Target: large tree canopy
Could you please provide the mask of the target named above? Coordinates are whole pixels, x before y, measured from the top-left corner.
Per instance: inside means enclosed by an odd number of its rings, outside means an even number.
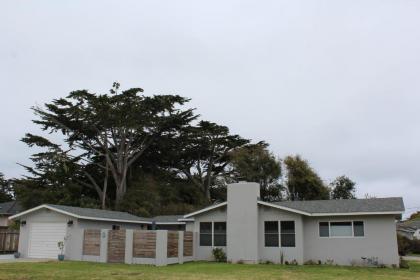
[[[127,190],[127,176],[129,168],[139,159],[154,141],[163,136],[176,135],[180,129],[196,118],[192,109],[183,110],[179,108],[189,100],[177,95],[161,95],[147,96],[142,94],[143,90],[139,88],[134,88],[120,92],[118,83],[114,83],[111,94],[95,94],[84,90],[74,91],[65,98],[57,99],[50,103],[45,104],[45,108],[35,107],[34,111],[39,117],[34,123],[41,125],[42,129],[51,133],[61,132],[72,156],[85,164],[93,164],[101,168],[107,177],[109,172],[115,186],[115,206],[118,208]],[[91,174],[84,170],[84,174],[89,178],[90,184],[94,185],[98,192],[104,192]]]
[[[268,149],[268,144],[264,142],[260,142],[256,144],[250,144],[236,149],[231,153],[232,161],[232,165],[238,179],[253,182],[259,183],[261,188],[261,198],[266,201],[277,201],[282,198],[281,193],[282,187],[279,181],[281,174],[281,163]]]
[[[284,163],[286,168],[287,174],[287,186],[289,194],[289,198],[292,200],[306,200],[329,199],[329,190],[324,184],[322,180],[316,172],[309,166],[308,162],[297,155],[298,156],[288,156],[284,159]]]
[[[3,202],[11,201],[13,197],[12,194],[12,190],[11,185],[9,180],[5,179],[3,174],[1,172],[0,174],[0,203]]]
[[[218,125],[214,123],[206,121],[201,121],[195,126],[191,126],[184,129],[174,143],[170,160],[170,164],[174,170],[190,179],[192,183],[199,187],[208,200],[211,201],[211,195],[210,188],[217,184],[216,180],[222,177],[226,177],[230,175],[231,171],[228,167],[231,162],[230,153],[233,149],[237,148],[249,143],[249,140],[243,138],[238,135],[234,135],[230,134],[229,129],[225,126]]]

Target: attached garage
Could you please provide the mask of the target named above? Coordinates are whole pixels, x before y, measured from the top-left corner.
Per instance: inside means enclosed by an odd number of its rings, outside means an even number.
[[[49,223],[45,222],[35,223],[30,224],[29,237],[29,244],[28,257],[33,258],[56,258],[60,251],[58,247],[58,242],[65,240],[67,225],[66,223]]]
[[[138,217],[125,212],[112,211],[96,209],[75,207],[59,205],[44,204],[34,208],[24,211],[9,218],[20,221],[19,252],[23,258],[37,258],[56,259],[60,253],[58,246],[58,242],[63,241],[65,259],[74,260],[81,260],[83,248],[82,245],[84,229],[141,229],[145,230],[153,226],[164,226],[175,227],[184,226],[185,222],[177,222],[178,217],[162,216],[164,217],[146,218]]]

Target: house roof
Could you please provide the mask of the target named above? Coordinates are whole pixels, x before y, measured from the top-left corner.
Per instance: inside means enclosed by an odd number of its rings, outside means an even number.
[[[415,230],[420,229],[420,219],[415,219],[417,220],[410,220],[399,223],[398,226],[401,227],[411,228]]]
[[[0,215],[13,215],[18,213],[22,211],[22,207],[21,204],[17,201],[12,201],[8,202],[0,203]]]
[[[388,198],[357,199],[326,200],[296,201],[290,201],[272,202],[272,204],[307,213],[316,216],[342,214],[371,214],[380,213],[380,214],[405,212],[404,205],[401,197],[392,197]]]
[[[295,201],[268,202],[258,201],[258,204],[276,208],[308,216],[321,216],[354,215],[394,214],[399,215],[404,212],[404,205],[401,197],[393,197],[389,198],[356,199],[328,200]],[[222,203],[207,207],[184,216],[184,219],[190,218],[199,214],[227,205],[227,201]]]
[[[77,218],[81,219],[106,221],[125,222],[129,223],[150,224],[154,221],[158,224],[180,224],[177,220],[180,216],[160,216],[153,218],[148,218],[140,217],[124,212],[105,210],[98,209],[77,207],[60,205],[44,204],[39,206],[20,213],[9,218],[14,219],[30,213],[43,208],[49,209],[57,212]]]

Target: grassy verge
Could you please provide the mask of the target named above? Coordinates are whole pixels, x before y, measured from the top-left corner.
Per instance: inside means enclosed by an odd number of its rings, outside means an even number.
[[[181,265],[172,265],[164,267],[159,267],[139,265],[107,264],[64,261],[66,262],[24,263],[0,263],[0,279],[30,280],[53,279],[65,280],[106,279],[112,280],[119,279],[125,279],[130,280],[134,279],[155,280],[163,279],[176,280],[207,279],[221,280],[244,279],[297,279],[301,280],[310,279],[326,280],[331,279],[379,279],[383,280],[392,279],[420,279],[420,262],[410,262],[410,269],[374,268],[343,267],[337,266],[306,266],[256,265],[249,265],[214,263],[201,262],[189,263]]]

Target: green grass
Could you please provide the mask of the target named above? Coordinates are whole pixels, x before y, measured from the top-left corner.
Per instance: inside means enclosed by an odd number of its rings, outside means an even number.
[[[210,279],[220,280],[227,279],[297,279],[301,280],[310,279],[326,280],[331,279],[379,279],[383,280],[390,279],[420,279],[420,262],[410,262],[410,269],[374,268],[364,268],[318,265],[308,266],[254,265],[211,263],[204,262],[188,263],[181,265],[172,265],[164,267],[159,267],[139,265],[107,264],[64,261],[66,262],[24,263],[0,263],[0,280],[13,279],[19,280],[58,279],[64,280],[105,279],[113,280],[120,279],[129,280],[136,279],[149,280],[169,279],[173,280]]]

